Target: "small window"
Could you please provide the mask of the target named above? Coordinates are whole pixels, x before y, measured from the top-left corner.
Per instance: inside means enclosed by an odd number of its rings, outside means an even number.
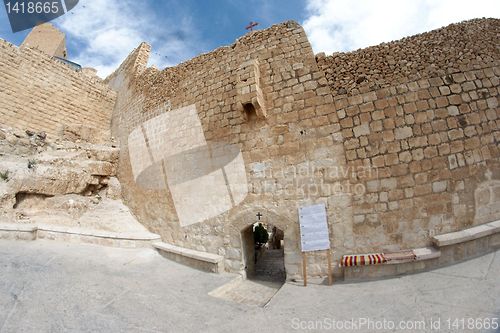
[[[257,117],[256,111],[254,106],[252,103],[248,103],[243,105],[244,110],[247,120],[252,121],[256,119]]]

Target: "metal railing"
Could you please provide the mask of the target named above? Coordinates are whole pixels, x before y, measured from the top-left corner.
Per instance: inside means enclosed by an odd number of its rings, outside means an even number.
[[[76,63],[60,57],[54,56],[53,55],[53,59],[54,59],[62,63],[67,65],[73,69],[74,70],[78,72],[79,72],[82,70],[82,66]]]

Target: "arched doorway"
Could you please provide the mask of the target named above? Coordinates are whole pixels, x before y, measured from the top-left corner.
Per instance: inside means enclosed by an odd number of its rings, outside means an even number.
[[[241,236],[244,270],[248,279],[283,283],[286,279],[284,251],[284,231],[277,226],[265,221],[258,221],[246,227],[241,232]]]
[[[233,211],[228,217],[230,221],[230,233],[239,238],[239,242],[241,253],[241,264],[239,272],[246,278],[251,278],[252,273],[255,272],[255,249],[253,237],[253,226],[259,222],[266,226],[270,226],[268,231],[272,234],[272,229],[274,226],[278,229],[283,232],[283,241],[280,242],[283,253],[282,259],[285,268],[284,275],[287,278],[296,278],[301,261],[296,254],[300,251],[298,238],[299,232],[298,227],[296,209],[293,207],[281,206],[277,206],[273,204],[266,205],[249,203],[245,208],[241,207],[237,210]],[[270,235],[271,240],[273,235]]]
[[[272,205],[264,206],[250,203],[231,212],[228,217],[230,222],[229,233],[233,239],[238,237],[238,243],[241,255],[241,260],[238,264],[239,272],[244,278],[233,281],[211,292],[210,295],[216,297],[241,303],[265,306],[281,287],[286,280],[288,273],[292,279],[297,274],[299,263],[295,254],[298,250],[298,224],[291,221],[296,221],[298,217],[294,215],[295,209],[289,207]],[[256,244],[254,232],[260,222],[268,234],[267,248],[265,250],[265,257],[261,254],[256,261]],[[262,245],[257,250],[262,251]],[[276,226],[276,232],[272,232]]]

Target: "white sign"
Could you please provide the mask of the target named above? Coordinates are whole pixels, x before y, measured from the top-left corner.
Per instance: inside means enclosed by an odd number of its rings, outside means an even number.
[[[319,204],[310,206],[299,208],[299,218],[301,238],[301,244],[302,252],[306,252],[324,250],[330,249],[329,232],[327,222],[326,208],[324,204]]]

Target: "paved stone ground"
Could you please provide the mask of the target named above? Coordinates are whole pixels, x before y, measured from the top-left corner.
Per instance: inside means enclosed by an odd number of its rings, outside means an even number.
[[[238,277],[228,283],[210,292],[209,295],[226,300],[249,305],[264,306],[269,302],[282,286],[283,282],[277,282],[242,279]]]
[[[487,318],[500,317],[500,253],[496,252],[461,264],[425,273],[398,278],[355,284],[337,284],[331,287],[314,283],[306,288],[299,285],[285,284],[266,307],[253,306],[231,302],[209,296],[208,293],[232,280],[234,276],[203,273],[167,260],[148,249],[128,250],[42,241],[30,242],[0,241],[0,332],[242,332],[285,332],[304,331],[307,326],[323,324],[326,328],[335,320],[354,321],[359,324],[369,321],[354,332],[405,331],[397,328],[376,330],[366,325],[381,325],[385,319],[387,328],[393,320],[397,326],[402,321],[415,321],[426,320],[426,328],[407,332],[432,332],[429,322],[441,318],[441,332],[463,332],[468,330],[451,330],[447,328],[447,318]],[[332,329],[328,331],[346,332]]]

